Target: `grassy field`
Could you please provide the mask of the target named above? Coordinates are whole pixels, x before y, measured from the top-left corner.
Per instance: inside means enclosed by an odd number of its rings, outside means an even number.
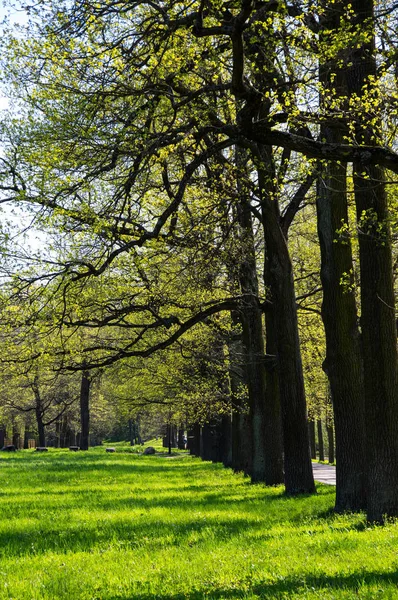
[[[392,522],[384,527],[368,527],[362,515],[337,516],[332,513],[334,488],[319,485],[318,496],[293,499],[284,497],[281,488],[267,489],[223,468],[188,456],[139,456],[118,446],[116,454],[106,454],[104,448],[77,453],[57,449],[44,454],[21,450],[17,455],[0,454],[0,599],[63,599],[67,600],[166,599],[178,600],[279,598],[308,599],[398,598],[398,525]]]

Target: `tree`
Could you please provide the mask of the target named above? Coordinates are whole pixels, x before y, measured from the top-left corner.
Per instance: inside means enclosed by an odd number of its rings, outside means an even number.
[[[382,522],[384,515],[398,516],[398,386],[397,331],[396,326],[390,230],[384,170],[378,165],[367,165],[355,160],[353,167],[354,190],[357,216],[360,264],[361,294],[361,322],[365,385],[367,482],[368,489],[367,512],[368,520]],[[376,58],[373,0],[353,1],[349,16],[353,48],[350,63],[346,71],[348,94],[356,109],[354,115],[353,134],[360,143],[376,147],[382,138],[378,73]]]
[[[329,379],[334,411],[337,453],[336,480],[336,511],[359,510],[366,508],[366,473],[364,387],[361,343],[356,304],[356,290],[351,245],[347,203],[347,168],[345,164],[329,161],[320,163],[317,193],[318,230],[322,260],[321,275],[323,292],[322,315],[326,336],[326,354],[324,368]],[[339,41],[344,32],[343,22],[345,2],[325,2],[320,18],[320,82],[323,87],[320,105],[325,114],[325,119],[320,128],[321,138],[330,143],[341,145],[348,134],[349,124],[340,118],[341,113],[346,114],[347,108],[346,104],[347,92],[345,78],[346,64],[350,59],[350,51]]]
[[[51,273],[42,272],[35,277],[60,281],[58,320],[66,327],[89,327],[98,332],[118,327],[118,334],[98,334],[98,341],[85,349],[93,355],[91,366],[106,366],[122,358],[147,356],[176,342],[190,327],[220,311],[236,310],[236,300],[220,293],[228,278],[217,288],[210,284],[200,302],[181,303],[166,284],[159,293],[159,279],[173,273],[159,256],[173,257],[192,240],[192,233],[202,241],[213,237],[208,213],[219,214],[223,200],[214,185],[222,156],[229,167],[228,155],[235,146],[246,150],[250,158],[257,208],[264,230],[267,265],[266,283],[273,303],[268,322],[274,329],[283,417],[287,492],[314,490],[308,450],[308,438],[292,263],[287,244],[288,225],[312,182],[303,180],[303,190],[280,217],[278,177],[282,180],[294,152],[315,160],[353,162],[360,228],[362,331],[367,354],[364,367],[378,367],[378,393],[383,380],[395,383],[395,367],[387,367],[387,354],[396,363],[391,311],[393,306],[385,202],[380,193],[375,204],[369,182],[376,183],[382,166],[398,173],[398,155],[372,136],[378,123],[362,127],[367,98],[377,93],[371,82],[376,75],[373,46],[362,38],[348,13],[348,34],[353,46],[360,50],[347,73],[348,105],[358,108],[358,121],[348,128],[356,139],[332,142],[314,137],[324,115],[308,103],[308,111],[301,109],[317,65],[319,21],[299,3],[287,4],[283,15],[277,2],[264,4],[243,0],[225,13],[217,6],[203,2],[187,9],[167,2],[163,7],[142,1],[133,7],[112,2],[73,5],[67,12],[54,2],[37,35],[19,44],[12,43],[8,72],[15,89],[27,102],[26,122],[11,122],[3,176],[5,197],[42,207],[51,214],[50,224],[68,233],[75,244]],[[134,267],[134,291],[127,299],[119,277]],[[381,309],[378,325],[384,341],[371,330],[371,310]],[[85,289],[88,279],[101,292],[99,305]],[[376,263],[385,279],[372,288],[370,280]],[[362,27],[372,15],[368,3],[358,19]],[[363,171],[368,194],[358,188]],[[380,241],[369,242],[374,224]],[[125,320],[129,321],[129,333],[122,335]],[[42,17],[41,9],[32,7],[32,14]],[[391,394],[385,404],[393,406]],[[78,110],[79,120],[71,118]],[[339,123],[332,111],[331,120]]]

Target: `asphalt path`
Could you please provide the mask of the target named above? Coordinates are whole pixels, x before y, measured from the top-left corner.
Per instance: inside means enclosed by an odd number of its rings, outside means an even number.
[[[330,485],[336,485],[336,470],[334,466],[317,463],[312,463],[314,478],[318,482]]]

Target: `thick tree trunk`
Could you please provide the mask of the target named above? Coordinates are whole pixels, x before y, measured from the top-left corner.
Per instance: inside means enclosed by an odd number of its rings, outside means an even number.
[[[251,444],[251,454],[250,475],[252,482],[261,482],[272,483],[267,481],[265,447],[264,439],[266,426],[265,419],[265,396],[266,384],[263,360],[265,350],[262,327],[262,316],[256,293],[250,294],[248,283],[250,273],[247,271],[246,282],[241,286],[245,297],[241,304],[242,316],[243,340],[246,358],[245,364],[247,377],[249,400],[249,416],[251,428],[251,439],[246,441]]]
[[[322,316],[326,335],[326,358],[324,362],[324,370],[328,376],[333,403],[336,439],[336,501],[335,508],[338,512],[363,510],[366,506],[366,478],[365,455],[364,387],[361,345],[353,282],[353,266],[350,241],[343,227],[348,224],[346,193],[346,170],[344,166],[330,163],[324,168],[318,187],[317,201],[318,223],[318,230],[321,252],[321,276],[323,291]],[[330,136],[336,142],[337,132]]]
[[[271,305],[267,310],[265,317],[266,341],[266,352],[268,356],[275,357],[275,361],[271,359],[266,368],[266,387],[265,410],[266,424],[265,447],[266,455],[270,463],[269,470],[270,473],[269,478],[275,485],[284,483],[283,444],[281,406],[278,371],[277,366],[277,334],[273,307]],[[271,428],[274,429],[271,433]]]
[[[0,448],[4,447],[4,444],[6,436],[6,431],[4,426],[2,425],[0,425]]]
[[[361,291],[361,321],[364,368],[366,414],[366,439],[368,474],[368,502],[367,513],[369,521],[382,522],[385,516],[392,517],[398,516],[398,380],[397,335],[395,317],[395,304],[393,280],[391,241],[388,221],[389,217],[383,171],[377,166],[354,165],[354,184],[359,236]],[[369,32],[363,45],[352,52],[351,66],[346,69],[349,94],[362,98],[371,79],[377,77],[376,64],[374,53],[374,8],[372,0],[353,0],[352,4],[355,15],[353,25]],[[362,121],[357,128],[357,139],[363,143],[372,144],[377,136],[375,116],[372,112],[368,115],[361,114]]]
[[[271,294],[275,329],[277,333],[276,343],[283,432],[285,483],[287,494],[314,493],[315,489],[310,454],[304,385],[298,330],[297,313],[292,266],[286,240],[280,226],[275,201],[268,195],[268,174],[259,170],[259,178],[262,197],[262,212],[267,258],[267,276]],[[271,160],[265,150],[264,159],[265,166]]]
[[[328,377],[333,401],[337,453],[336,474],[336,501],[335,508],[338,512],[363,510],[366,506],[366,493],[364,388],[362,354],[355,295],[353,260],[348,225],[346,177],[346,166],[332,162],[320,166],[321,171],[317,187],[317,211],[321,258],[321,277],[323,292],[322,315],[326,338],[326,358],[323,366]],[[341,55],[320,65],[320,80],[326,89],[324,94],[329,97],[332,93],[328,87],[334,88],[338,97],[345,92],[344,73],[338,66]],[[325,31],[324,42],[340,28],[341,6],[335,5],[325,11],[321,23]],[[321,125],[321,137],[330,143],[343,144],[344,131],[339,128]]]
[[[323,435],[322,420],[318,418],[317,423],[318,443],[318,448],[319,458],[320,462],[325,460],[324,447]]]
[[[266,386],[266,375],[264,359],[265,353],[262,311],[259,305],[258,294],[258,285],[251,213],[250,207],[242,193],[239,211],[239,223],[241,227],[241,242],[243,249],[240,273],[240,281],[243,298],[241,305],[241,317],[243,336],[243,343],[246,355],[246,374],[249,396],[249,412],[251,427],[251,450],[252,458],[250,467],[250,474],[252,482],[263,482],[270,486],[281,482],[280,466],[281,462],[280,429],[280,413],[274,409],[279,397],[271,398],[271,406],[266,406],[267,395]]]
[[[81,450],[88,450],[89,446],[89,430],[90,410],[89,406],[90,394],[90,386],[91,382],[88,370],[82,372],[80,395],[80,415],[81,427],[80,446]]]

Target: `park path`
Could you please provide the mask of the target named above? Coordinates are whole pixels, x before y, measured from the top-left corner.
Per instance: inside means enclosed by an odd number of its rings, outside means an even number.
[[[336,485],[336,470],[334,466],[317,463],[312,463],[312,466],[314,475],[314,479],[319,482],[330,485]]]

